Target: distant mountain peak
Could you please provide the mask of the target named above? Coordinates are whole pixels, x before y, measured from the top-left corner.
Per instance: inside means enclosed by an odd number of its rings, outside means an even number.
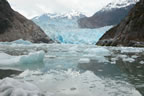
[[[114,8],[121,8],[126,7],[133,4],[135,4],[140,0],[113,0],[113,1],[103,8],[102,10],[110,10]]]
[[[73,11],[62,13],[45,13],[39,16],[35,17],[34,18],[34,19],[38,19],[42,17],[49,17],[51,19],[59,18],[63,18],[72,19],[76,17],[84,17],[86,16],[82,14],[84,13],[78,11],[72,10]]]

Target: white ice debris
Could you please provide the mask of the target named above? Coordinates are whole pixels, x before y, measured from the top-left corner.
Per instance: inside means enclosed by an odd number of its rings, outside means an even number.
[[[6,78],[2,80],[0,80],[0,96],[43,96],[42,93],[41,93],[39,88],[32,84],[25,81],[21,81],[10,78]]]
[[[133,62],[136,60],[132,58],[123,58],[123,61],[132,63]]]
[[[29,79],[27,80],[31,79],[33,84],[34,84],[39,87],[42,91],[46,92],[46,96],[83,96],[115,96],[115,94],[121,94],[118,96],[141,96],[139,93],[133,86],[128,83],[124,81],[120,81],[112,80],[109,78],[105,78],[103,79],[94,74],[93,72],[89,71],[84,72],[80,73],[79,71],[68,70],[63,72],[64,71],[58,71],[52,70],[47,73],[48,74],[40,75],[34,75],[33,72],[32,73],[33,75],[29,75],[25,77],[26,80]],[[104,70],[100,70],[98,71],[102,71]]]
[[[143,64],[144,64],[144,61],[141,61],[138,63]]]
[[[4,53],[0,53],[0,66],[5,66],[10,65],[8,66],[14,65],[23,64],[27,64],[38,63],[43,62],[44,56],[45,55],[44,51],[37,51],[39,52],[29,53],[28,55],[14,56]]]
[[[38,63],[43,62],[44,57],[45,53],[44,51],[37,51],[39,52],[31,53],[28,55],[21,56],[20,60],[18,61],[22,64],[27,64]]]
[[[144,49],[142,48],[135,48],[129,47],[131,48],[126,47],[122,47],[124,48],[121,48],[121,53],[139,53],[144,51]]]
[[[99,62],[108,62],[108,60],[104,57],[106,56],[110,56],[111,54],[111,52],[107,49],[104,47],[98,47],[94,48],[88,48],[85,50],[83,51],[88,54],[83,56],[85,57],[91,55],[89,56],[94,56],[92,57],[91,58]]]
[[[80,58],[79,61],[79,63],[90,63],[90,59],[88,58]]]
[[[30,45],[33,43],[31,42],[26,40],[20,39],[18,40],[17,40],[10,42],[0,42],[0,44],[1,44],[4,45],[2,44],[7,45],[13,45],[17,44]]]

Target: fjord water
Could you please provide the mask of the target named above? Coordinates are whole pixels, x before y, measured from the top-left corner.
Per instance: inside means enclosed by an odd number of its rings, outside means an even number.
[[[13,94],[17,94],[14,90],[10,91],[7,91],[6,88],[8,89],[8,85],[4,86],[4,82],[8,82],[10,88],[18,88],[24,86],[22,93],[17,93],[19,94],[31,92],[26,89],[36,90],[29,95],[34,96],[37,92],[38,88],[45,96],[143,96],[144,88],[144,72],[143,68],[144,60],[143,58],[144,54],[144,48],[140,48],[114,47],[101,47],[93,45],[82,45],[60,44],[32,44],[24,42],[23,44],[11,43],[5,43],[0,44],[0,59],[4,61],[0,65],[0,67],[4,69],[6,68],[23,70],[24,72],[17,76],[11,77],[15,80],[8,79],[0,80],[0,93],[4,94],[7,92],[13,92]],[[10,82],[15,82],[14,80],[19,81],[23,81],[23,83],[15,83],[20,84],[18,87],[14,87],[14,84]],[[31,85],[26,83],[26,81],[36,86],[36,88]],[[37,60],[36,62],[32,61],[32,58]],[[39,94],[38,96],[43,96]],[[6,63],[6,65],[3,64]],[[21,95],[24,96],[26,95]]]
[[[43,29],[52,39],[57,41],[62,44],[34,44],[28,41],[18,40],[11,42],[0,42],[0,69],[10,69],[24,71],[17,76],[14,76],[10,78],[5,78],[0,80],[0,96],[144,96],[144,59],[143,60],[144,53],[144,48],[124,47],[101,47],[95,45],[98,40],[106,31],[113,26],[107,26],[102,28],[94,29],[80,29],[76,23],[78,18],[69,18],[63,17],[51,18],[45,15],[40,18],[35,18],[34,21],[43,28]]]

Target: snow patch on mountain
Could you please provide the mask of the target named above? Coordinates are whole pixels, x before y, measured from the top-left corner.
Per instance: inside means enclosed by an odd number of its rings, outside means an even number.
[[[130,5],[136,4],[139,0],[112,0],[112,2],[108,4],[108,5],[101,9],[104,11],[107,10],[110,10],[114,8],[121,8],[126,7]]]
[[[32,19],[40,19],[42,17],[49,17],[51,19],[61,18],[62,20],[62,18],[73,19],[76,17],[79,18],[80,17],[84,17],[86,16],[82,14],[84,13],[74,10],[71,11],[66,13],[46,13],[40,16],[37,16]]]

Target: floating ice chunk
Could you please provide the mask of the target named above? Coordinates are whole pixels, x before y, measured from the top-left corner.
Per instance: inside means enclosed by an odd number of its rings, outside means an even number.
[[[143,64],[144,64],[144,61],[141,61],[138,63]]]
[[[11,43],[22,44],[28,45],[33,43],[31,42],[26,40],[20,39],[18,40],[16,40]]]
[[[90,59],[88,58],[81,58],[81,60],[80,58],[78,62],[81,63],[90,63]]]
[[[118,57],[123,59],[128,57],[126,56],[128,55],[118,55]]]
[[[140,56],[134,55],[131,57],[135,59],[139,57]]]
[[[136,60],[132,58],[123,58],[123,61],[132,63],[133,62]]]
[[[45,74],[41,75],[34,75],[36,74],[32,71],[28,71],[33,75],[28,75],[23,79],[27,80],[31,79],[33,84],[34,84],[40,88],[43,92],[46,92],[46,96],[84,96],[115,96],[115,94],[121,94],[118,96],[141,96],[139,92],[130,84],[124,81],[118,80],[113,80],[109,78],[101,78],[96,75],[93,72],[89,71],[83,72],[75,71],[70,69],[66,71],[60,71],[52,70]],[[98,71],[102,71],[104,70],[100,70]]]
[[[7,66],[22,64],[27,64],[38,63],[43,62],[44,56],[45,55],[44,51],[39,51],[37,52],[31,53],[27,55],[16,56],[12,56],[5,53],[0,53],[0,65],[2,66],[6,66],[9,65]]]
[[[20,81],[10,78],[6,78],[2,80],[0,80],[0,96],[43,96],[42,93],[41,93],[39,88],[38,88],[34,85],[25,81]]]
[[[134,48],[130,47],[132,48],[128,47],[123,47],[121,51],[121,53],[139,53],[144,51],[143,48]]]
[[[91,58],[99,62],[110,62],[107,60],[108,59],[104,57],[106,56],[110,56],[111,54],[111,52],[107,49],[104,47],[98,47],[94,48],[86,48],[88,49],[84,50],[85,54],[86,52],[88,57],[89,55],[94,56]],[[87,56],[85,55],[84,55],[85,57]]]
[[[18,61],[22,64],[26,64],[37,63],[43,62],[44,57],[45,53],[44,51],[38,51],[40,52],[31,53],[28,55],[21,56],[20,60]]]
[[[4,45],[2,44],[6,45],[10,45],[17,44],[29,45],[33,43],[31,42],[26,40],[20,39],[18,40],[17,40],[10,42],[0,42],[0,44]]]
[[[20,57],[21,56],[12,56],[5,53],[0,53],[0,65],[4,66],[11,65],[17,65],[19,61]]]
[[[110,55],[110,51],[107,49],[103,47],[99,47],[95,48],[89,48],[84,51],[87,52],[92,53],[98,56],[106,56]]]
[[[132,58],[131,58],[126,55],[118,55],[117,58],[121,58],[124,62],[130,62],[131,63],[135,61],[136,57],[137,56],[132,56]]]

